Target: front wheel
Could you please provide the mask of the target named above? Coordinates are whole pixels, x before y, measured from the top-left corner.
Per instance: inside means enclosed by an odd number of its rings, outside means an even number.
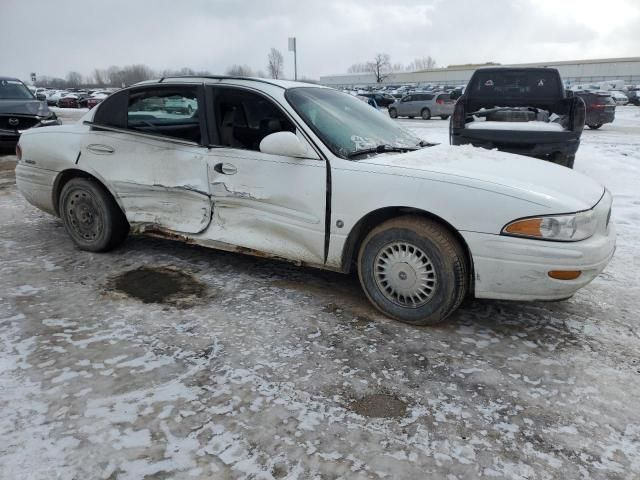
[[[431,118],[431,114],[430,110],[425,108],[425,109],[422,110],[421,114],[421,118],[424,120],[428,120]]]
[[[390,117],[393,118],[397,118],[397,110],[393,108],[390,108],[388,111]]]
[[[595,130],[600,128],[604,124],[588,124],[588,127]]]
[[[109,192],[93,180],[84,178],[73,178],[64,185],[60,194],[59,209],[66,231],[78,247],[83,250],[98,252],[107,251],[117,247],[125,240],[129,230],[129,225],[124,215]]]
[[[449,231],[434,221],[415,216],[403,216],[383,223],[369,233],[362,244],[358,255],[358,271],[361,284],[366,295],[375,307],[389,317],[414,325],[432,325],[443,321],[460,305],[468,290],[468,269],[464,252],[460,244]]]

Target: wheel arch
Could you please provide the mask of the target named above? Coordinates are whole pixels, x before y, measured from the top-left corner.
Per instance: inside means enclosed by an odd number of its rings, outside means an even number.
[[[467,263],[469,267],[470,292],[474,292],[474,270],[473,259],[468,244],[458,230],[448,222],[442,218],[428,211],[412,207],[398,206],[379,208],[369,213],[359,219],[349,233],[343,249],[341,263],[343,272],[347,273],[351,273],[360,246],[370,231],[382,223],[393,218],[406,215],[414,215],[435,221],[438,223],[454,236],[464,251]]]
[[[60,195],[63,187],[68,181],[74,178],[84,178],[93,180],[105,189],[112,197],[122,212],[124,213],[124,210],[119,198],[112,189],[110,189],[102,179],[92,173],[76,168],[71,168],[61,171],[55,178],[52,190],[52,202],[55,212],[58,217],[60,216],[59,205]]]

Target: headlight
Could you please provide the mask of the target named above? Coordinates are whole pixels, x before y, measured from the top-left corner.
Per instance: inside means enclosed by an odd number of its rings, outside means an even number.
[[[507,235],[557,241],[564,241],[568,242],[584,240],[590,237],[595,233],[597,226],[597,219],[593,210],[589,210],[573,214],[544,216],[524,219],[514,221],[506,225],[502,230],[502,234]]]

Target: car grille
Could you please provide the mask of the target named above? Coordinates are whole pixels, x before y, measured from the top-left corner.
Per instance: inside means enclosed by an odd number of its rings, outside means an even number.
[[[30,117],[17,115],[0,115],[0,129],[9,130],[22,130],[30,128],[39,123],[38,119],[34,117]],[[15,124],[16,119],[18,123]]]

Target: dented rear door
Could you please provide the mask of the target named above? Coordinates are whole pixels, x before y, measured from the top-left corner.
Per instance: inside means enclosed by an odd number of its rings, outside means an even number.
[[[184,233],[198,233],[207,228],[211,218],[211,202],[207,178],[206,147],[185,145],[160,139],[145,137],[137,134],[109,131],[95,131],[90,133],[84,145],[79,163],[96,171],[117,195],[130,224],[135,228],[167,230]]]

